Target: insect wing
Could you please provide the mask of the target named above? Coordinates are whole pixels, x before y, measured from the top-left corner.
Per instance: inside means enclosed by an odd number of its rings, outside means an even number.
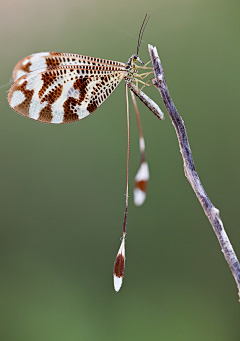
[[[117,86],[124,76],[123,68],[112,66],[95,66],[87,64],[88,65],[70,65],[51,67],[30,72],[17,79],[8,92],[8,101],[11,108],[22,115],[42,122],[51,123],[70,123],[81,119],[89,115],[101,105]]]
[[[79,65],[97,66],[101,66],[103,65],[108,66],[112,66],[120,68],[124,68],[124,64],[120,62],[108,60],[92,57],[81,55],[67,53],[51,52],[41,52],[43,53],[38,53],[30,55],[24,58],[17,63],[13,70],[12,77],[14,82],[19,78],[24,75],[30,72],[42,69],[49,68],[55,68],[59,66],[70,65],[74,65],[81,66]]]

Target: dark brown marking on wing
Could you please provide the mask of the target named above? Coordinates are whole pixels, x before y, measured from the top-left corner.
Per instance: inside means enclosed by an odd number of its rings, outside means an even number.
[[[79,100],[76,99],[72,97],[69,97],[63,104],[64,115],[63,116],[63,123],[68,123],[73,122],[79,120],[79,118],[75,109],[76,105],[79,104]]]
[[[28,59],[28,63],[25,65],[22,64],[25,59],[24,57],[24,59],[19,61],[16,65],[13,70],[12,77],[13,81],[15,81],[17,76],[18,71],[20,70],[26,73],[29,73],[30,72],[30,68],[31,64],[30,59]]]
[[[121,254],[119,254],[116,259],[114,265],[114,267],[113,272],[116,277],[120,278],[124,276],[124,272],[125,262],[124,256]]]
[[[88,110],[90,114],[98,108],[97,104],[95,103],[97,102],[92,102],[94,103],[90,103],[87,107],[87,111]]]
[[[91,92],[92,93],[88,93],[89,89],[89,84],[94,80],[96,80],[94,74],[93,70],[88,70],[84,69],[86,70],[81,70],[81,73],[85,72],[89,76],[81,76],[73,82],[73,89],[80,91],[77,99],[73,97],[68,97],[63,104],[64,117],[63,118],[63,123],[71,122],[74,121],[79,120],[77,106],[81,106],[85,100],[88,104],[86,108],[89,114],[90,114],[97,109],[100,105],[112,92],[118,84],[113,81],[109,75],[107,76],[102,76],[98,79],[98,83],[95,84]],[[80,70],[76,71],[79,75]]]
[[[31,72],[30,71],[31,62],[29,61],[26,65],[22,65],[21,69],[23,69],[21,70],[27,73]]]
[[[90,82],[89,78],[85,77],[84,78],[80,78],[75,81],[73,85],[74,90],[79,90],[79,97],[78,104],[80,105],[83,100],[85,99],[87,92],[88,88],[87,90],[88,85]]]
[[[46,123],[51,123],[53,117],[52,112],[51,105],[49,104],[41,110],[39,114],[38,121],[40,121]]]
[[[54,83],[54,82],[58,77],[57,73],[53,71],[48,71],[50,72],[43,72],[41,75],[43,83],[42,88],[40,89],[38,94],[40,99],[40,103],[43,103],[42,98],[45,92],[48,88],[48,87]]]
[[[47,67],[50,68],[56,67],[62,64],[62,62],[60,58],[58,59],[57,57],[53,57],[53,59],[50,55],[50,57],[47,57],[45,58]],[[52,56],[52,53],[51,54]]]
[[[141,191],[146,192],[148,181],[144,180],[140,181],[138,181],[136,182],[134,187],[137,188],[139,188]]]
[[[46,101],[50,103],[48,104],[52,104],[61,96],[63,89],[63,85],[59,85],[58,87],[52,90],[52,91],[48,93],[41,99],[41,103],[45,102]]]
[[[80,106],[81,104],[84,100],[87,94],[88,86],[90,80],[86,77],[82,78],[80,78],[76,80],[73,84],[74,91],[75,90],[79,90],[79,98],[77,99],[73,97],[69,97],[63,104],[64,115],[63,119],[63,123],[67,123],[79,120],[79,118],[77,114],[76,105]]]
[[[13,88],[8,94],[8,102],[10,103],[12,96],[13,95],[15,91],[20,91],[24,94],[25,98],[23,102],[13,108],[16,111],[22,115],[28,117],[29,115],[29,109],[32,99],[34,92],[34,90],[30,90],[26,89],[27,84],[27,80],[20,85],[16,84],[16,89],[13,84]]]

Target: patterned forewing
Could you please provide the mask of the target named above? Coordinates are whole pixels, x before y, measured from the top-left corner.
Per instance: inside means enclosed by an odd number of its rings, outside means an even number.
[[[54,68],[61,66],[68,65],[87,65],[102,66],[102,65],[118,67],[124,67],[124,64],[120,62],[108,60],[92,57],[81,55],[67,53],[49,52],[41,52],[43,53],[38,53],[30,55],[24,58],[17,63],[13,70],[12,77],[14,82],[19,78],[24,75],[30,72],[51,67]]]
[[[124,68],[117,66],[109,66],[103,65],[99,66],[86,64],[88,65],[70,65],[51,67],[30,72],[17,79],[8,92],[8,101],[13,110],[24,116],[43,122],[60,124],[73,122],[81,119],[89,115],[103,103],[121,81],[124,76]]]

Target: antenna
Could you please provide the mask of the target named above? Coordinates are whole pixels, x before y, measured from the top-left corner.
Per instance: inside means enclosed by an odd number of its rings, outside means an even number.
[[[147,14],[146,14],[140,30],[139,35],[137,49],[137,55],[138,57],[138,53],[140,48],[140,44],[141,44],[144,31],[149,20],[151,15],[151,13],[150,13],[147,19]]]

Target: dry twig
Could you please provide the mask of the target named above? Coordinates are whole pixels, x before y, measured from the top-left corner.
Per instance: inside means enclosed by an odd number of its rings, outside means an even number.
[[[184,123],[175,106],[170,96],[164,75],[164,71],[156,48],[149,44],[148,47],[154,70],[155,78],[153,81],[154,85],[158,88],[162,98],[176,131],[184,164],[184,169],[185,175],[190,183],[203,209],[211,224],[220,244],[224,256],[232,272],[234,278],[237,284],[239,298],[240,296],[240,267],[239,262],[227,235],[224,229],[222,221],[219,214],[219,210],[212,204],[203,187],[196,171],[184,124]]]

